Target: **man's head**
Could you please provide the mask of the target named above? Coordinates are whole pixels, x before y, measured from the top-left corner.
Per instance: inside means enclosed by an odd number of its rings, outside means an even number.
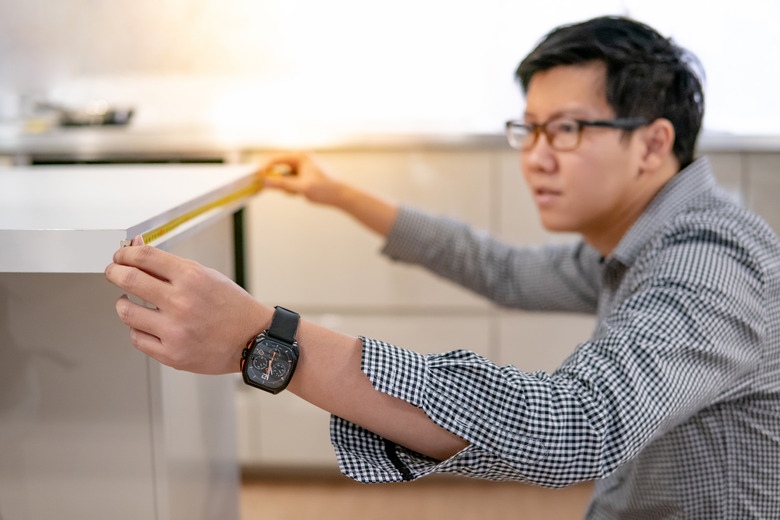
[[[562,65],[577,65],[596,61],[606,65],[605,99],[617,118],[643,117],[648,121],[664,118],[671,122],[675,132],[673,151],[682,169],[692,162],[695,145],[701,126],[704,106],[702,87],[694,68],[702,69],[694,56],[662,36],[650,27],[629,19],[617,17],[601,17],[581,23],[559,27],[548,34],[520,64],[515,74],[526,94],[534,75]]]

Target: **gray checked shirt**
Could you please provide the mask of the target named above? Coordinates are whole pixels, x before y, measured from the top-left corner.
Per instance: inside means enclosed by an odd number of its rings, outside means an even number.
[[[362,368],[377,389],[421,408],[436,423],[471,443],[447,461],[434,461],[334,416],[331,422],[331,437],[343,473],[364,483],[412,480],[438,471],[485,479],[522,481],[555,488],[586,480],[597,480],[588,519],[647,518],[723,519],[780,518],[780,242],[768,226],[758,217],[741,208],[716,186],[707,158],[701,158],[671,179],[607,259],[584,243],[527,248],[504,244],[459,222],[403,207],[383,252],[395,260],[419,264],[508,308],[595,313],[598,325],[591,338],[572,348],[572,353],[554,373],[521,371],[522,367],[501,366],[466,350],[425,355],[364,337]],[[528,339],[517,337],[518,350]]]

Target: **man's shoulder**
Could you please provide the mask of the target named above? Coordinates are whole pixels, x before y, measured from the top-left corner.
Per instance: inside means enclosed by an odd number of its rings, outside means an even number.
[[[689,201],[684,208],[677,212],[660,227],[655,237],[648,243],[643,256],[646,261],[659,260],[666,262],[676,261],[686,263],[697,262],[699,258],[714,267],[714,255],[724,255],[764,271],[767,261],[776,266],[780,260],[780,239],[765,220],[742,206],[730,195],[720,190],[715,190],[701,195]],[[700,258],[703,254],[711,258]]]
[[[742,206],[737,197],[720,188],[706,192],[695,198],[669,222],[668,231],[701,230],[709,230],[743,238],[748,241],[755,240],[766,245],[778,244],[778,237],[771,227],[762,217]]]

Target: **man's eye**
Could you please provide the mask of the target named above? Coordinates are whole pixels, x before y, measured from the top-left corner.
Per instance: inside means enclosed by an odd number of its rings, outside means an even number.
[[[552,126],[551,130],[556,133],[577,133],[578,129],[578,126],[576,122],[561,121],[553,125]]]

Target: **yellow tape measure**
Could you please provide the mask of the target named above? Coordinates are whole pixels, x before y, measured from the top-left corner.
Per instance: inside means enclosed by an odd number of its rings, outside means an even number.
[[[149,244],[163,236],[170,233],[182,225],[216,208],[227,206],[244,198],[247,198],[256,194],[262,189],[263,183],[261,179],[256,179],[251,184],[209,203],[188,212],[160,226],[141,234],[144,244]],[[121,241],[121,246],[125,247],[130,245],[133,238]]]

